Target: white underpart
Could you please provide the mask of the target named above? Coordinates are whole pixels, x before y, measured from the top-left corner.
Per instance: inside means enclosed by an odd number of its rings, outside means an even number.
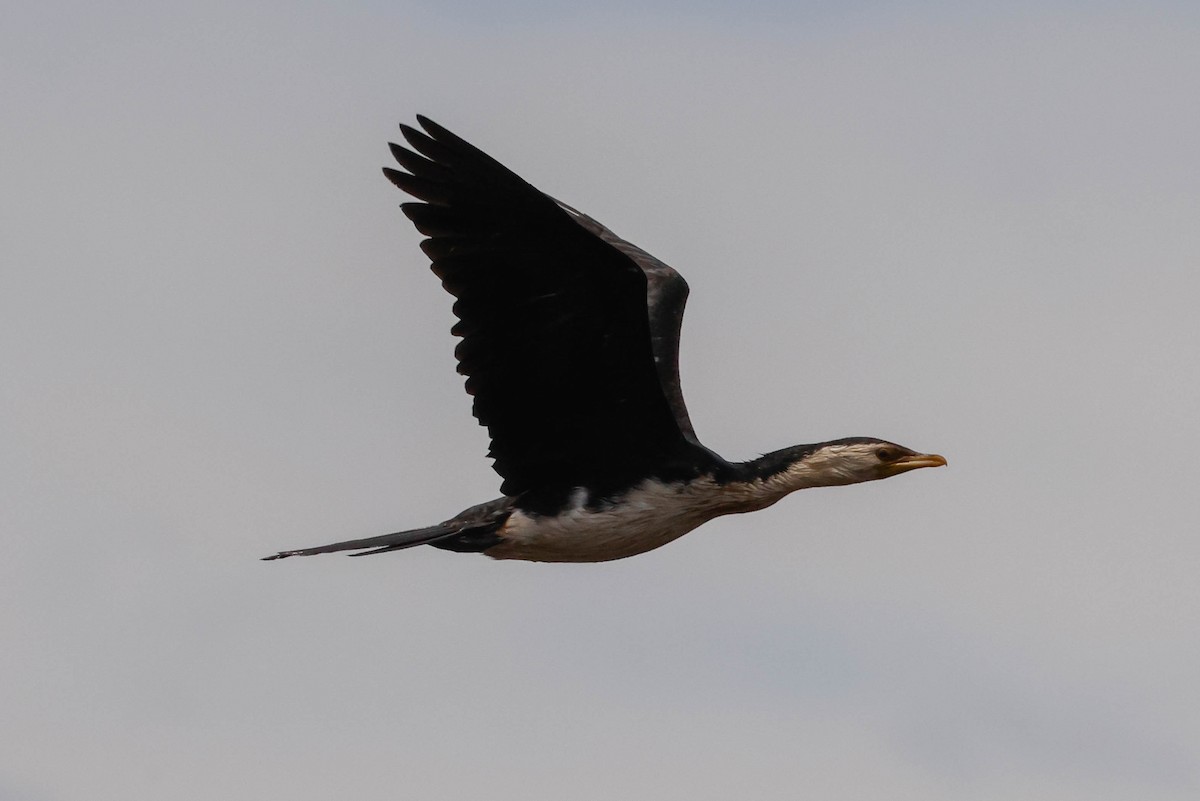
[[[643,553],[667,544],[717,516],[763,508],[790,492],[758,482],[753,484],[719,485],[710,478],[702,478],[686,484],[666,483],[649,479],[631,490],[614,503],[591,509],[585,505],[586,493],[580,489],[573,494],[571,508],[553,516],[535,516],[514,510],[500,532],[506,541],[487,550],[487,554],[495,558],[555,562],[594,562],[618,559]]]
[[[614,560],[643,553],[669,543],[717,516],[758,510],[771,505],[793,491],[812,487],[850,484],[881,478],[875,444],[827,445],[768,478],[722,485],[707,477],[687,483],[664,483],[656,479],[647,479],[612,502],[589,509],[586,490],[579,488],[572,493],[569,508],[553,516],[537,516],[514,510],[499,532],[504,541],[485,552],[495,558],[555,562],[592,562]]]

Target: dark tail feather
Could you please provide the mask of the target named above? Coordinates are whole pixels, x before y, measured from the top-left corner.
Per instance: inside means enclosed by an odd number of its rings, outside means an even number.
[[[372,537],[353,540],[315,547],[283,551],[263,558],[263,560],[275,560],[300,555],[313,555],[348,550],[374,549],[350,555],[359,556],[398,550],[432,543],[454,535],[461,530],[462,525],[452,525],[448,522],[434,526]]]

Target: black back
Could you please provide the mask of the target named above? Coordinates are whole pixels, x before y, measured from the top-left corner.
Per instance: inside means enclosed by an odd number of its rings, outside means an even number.
[[[417,117],[425,132],[401,125],[402,134],[412,150],[393,144],[392,153],[406,172],[384,168],[391,182],[423,202],[402,204],[403,211],[428,238],[421,243],[444,287],[455,297],[458,371],[467,376],[466,389],[474,398],[473,413],[489,430],[492,456],[506,496],[534,493],[548,500],[581,485],[602,493],[630,486],[642,478],[710,458],[697,443],[678,387],[678,336],[688,286],[676,272],[587,217],[556,202],[465,141],[427,119]]]

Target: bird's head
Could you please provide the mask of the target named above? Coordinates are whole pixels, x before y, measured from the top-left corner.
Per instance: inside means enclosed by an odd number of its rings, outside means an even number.
[[[891,442],[870,438],[858,437],[811,445],[796,446],[769,454],[758,461],[765,482],[788,492],[809,487],[845,485],[886,478],[920,468],[947,465],[946,459],[940,455],[921,453]]]

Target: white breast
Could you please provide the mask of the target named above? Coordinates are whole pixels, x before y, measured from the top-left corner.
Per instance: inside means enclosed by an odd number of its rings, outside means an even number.
[[[665,484],[656,480],[647,480],[631,490],[615,503],[596,509],[586,507],[586,493],[578,489],[571,507],[555,516],[534,516],[515,510],[499,532],[505,540],[485,552],[496,559],[516,559],[553,562],[593,562],[613,560],[635,555],[657,548],[683,535],[726,510],[728,499],[719,487],[708,478],[685,484]]]

